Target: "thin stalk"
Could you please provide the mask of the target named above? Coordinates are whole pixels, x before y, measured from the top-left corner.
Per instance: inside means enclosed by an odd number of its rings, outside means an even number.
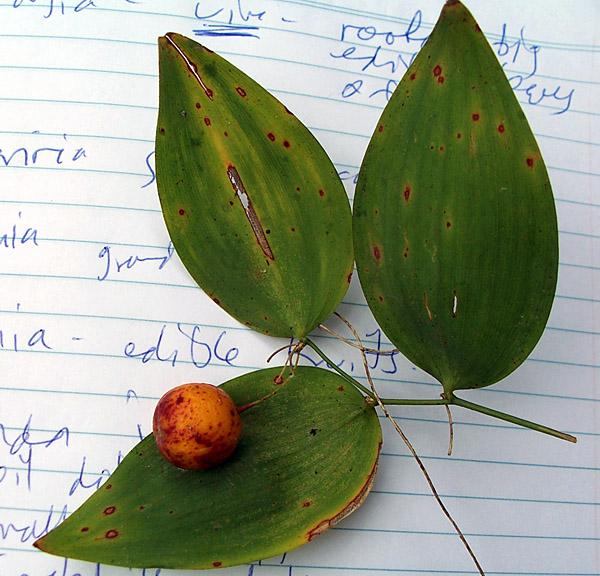
[[[578,440],[573,436],[534,422],[533,422],[486,407],[480,405],[460,398],[456,396],[452,395],[447,403],[459,406],[499,419],[527,428],[550,435],[554,437],[574,443]]]
[[[313,341],[306,337],[301,340],[302,342],[309,346],[319,356],[334,370],[347,381],[373,400],[375,400],[373,393],[367,388],[361,384],[336,365],[333,361],[329,359],[326,355]]]

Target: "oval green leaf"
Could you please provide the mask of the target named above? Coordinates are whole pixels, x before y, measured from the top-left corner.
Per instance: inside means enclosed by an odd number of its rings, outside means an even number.
[[[538,145],[499,62],[469,11],[459,1],[448,1],[433,32],[406,73],[386,107],[375,130],[360,170],[354,204],[354,239],[358,273],[366,298],[375,318],[392,342],[413,362],[442,382],[446,392],[490,385],[509,374],[524,361],[539,340],[548,319],[555,292],[558,263],[558,238],[555,208],[550,182]]]
[[[192,277],[212,299],[239,321],[259,331],[273,336],[302,338],[334,312],[346,293],[353,266],[350,205],[340,178],[324,150],[308,130],[287,108],[253,80],[220,56],[188,38],[175,34],[159,38],[159,112],[156,136],[156,180],[165,221],[176,251]]]
[[[234,453],[222,466],[202,471],[183,471],[167,463],[158,452],[153,436],[149,436],[131,451],[103,486],[59,526],[34,544],[40,549],[53,554],[100,563],[140,568],[153,567],[187,569],[222,567],[246,563],[277,555],[306,543],[356,509],[365,498],[374,480],[382,438],[379,420],[372,404],[337,374],[318,368],[300,367],[282,384],[278,384],[281,367],[249,373],[222,385],[239,408],[264,399],[242,411],[243,435]]]

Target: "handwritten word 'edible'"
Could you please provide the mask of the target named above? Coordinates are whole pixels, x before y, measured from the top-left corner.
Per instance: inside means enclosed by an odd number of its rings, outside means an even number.
[[[173,327],[163,324],[157,336],[149,347],[130,341],[124,346],[124,356],[141,359],[143,364],[153,360],[169,363],[173,366],[178,362],[191,362],[196,368],[204,368],[214,361],[234,366],[233,361],[239,356],[239,349],[235,347],[227,348],[224,342],[227,338],[227,332],[222,330],[216,339],[207,339],[202,337],[202,329],[197,325],[191,326],[178,323],[174,332]],[[185,352],[177,345],[177,341],[185,341]],[[167,341],[175,341],[176,343],[167,344]]]
[[[140,264],[144,264],[153,263],[158,264],[157,269],[162,270],[168,263],[171,259],[174,253],[174,248],[171,242],[166,249],[166,254],[163,256],[149,256],[129,255],[124,258],[119,258],[113,255],[113,248],[110,246],[104,246],[100,251],[98,255],[99,259],[104,261],[104,270],[102,275],[97,276],[99,281],[103,281],[107,279],[110,274],[118,274],[125,270],[129,270]]]

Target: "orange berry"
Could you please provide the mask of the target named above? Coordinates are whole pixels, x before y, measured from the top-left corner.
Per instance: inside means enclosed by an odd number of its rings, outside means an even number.
[[[167,461],[180,468],[189,470],[207,468],[218,465],[228,458],[235,448],[241,436],[242,422],[235,405],[229,395],[219,387],[203,383],[190,383],[178,386],[167,392],[158,402],[153,416],[153,430],[158,450]]]

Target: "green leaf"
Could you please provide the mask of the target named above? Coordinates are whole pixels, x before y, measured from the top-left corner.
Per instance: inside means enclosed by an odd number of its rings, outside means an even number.
[[[439,380],[450,397],[454,390],[487,386],[506,376],[523,362],[539,340],[548,319],[556,287],[558,263],[558,238],[555,208],[550,182],[538,145],[499,62],[469,11],[459,1],[448,1],[432,33],[396,89],[379,120],[361,167],[354,204],[354,240],[359,278],[373,315],[392,342],[413,362]]]
[[[164,218],[176,251],[193,278],[211,298],[242,323],[271,336],[302,338],[335,311],[347,291],[353,266],[350,205],[341,181],[326,153],[305,126],[282,104],[257,83],[224,59],[196,42],[176,34],[159,38],[160,97],[156,141],[156,177]]]
[[[281,367],[246,374],[222,385],[239,408],[259,400],[256,404],[242,411],[243,431],[242,438],[231,458],[219,467],[201,471],[183,471],[167,463],[158,453],[153,436],[149,436],[133,449],[103,486],[57,528],[36,542],[37,547],[49,553],[100,563],[142,568],[153,567],[186,569],[223,567],[250,562],[280,554],[307,542],[357,508],[365,498],[374,480],[382,437],[378,417],[371,403],[338,375],[320,368],[300,367],[282,384],[278,384]]]

